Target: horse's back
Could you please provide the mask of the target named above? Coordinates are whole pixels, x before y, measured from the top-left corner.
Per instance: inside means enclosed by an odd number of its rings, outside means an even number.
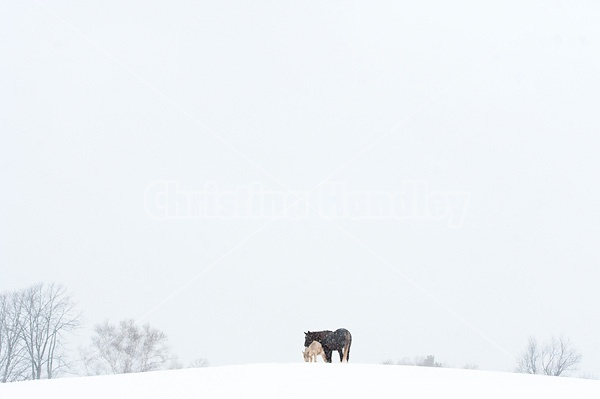
[[[352,338],[351,334],[347,329],[343,328],[338,328],[340,329],[335,330],[333,334],[337,337],[339,338],[343,338],[349,340],[353,339]]]
[[[345,345],[351,341],[351,335],[348,330],[344,328],[340,328],[328,335],[325,339],[326,345],[335,350]]]

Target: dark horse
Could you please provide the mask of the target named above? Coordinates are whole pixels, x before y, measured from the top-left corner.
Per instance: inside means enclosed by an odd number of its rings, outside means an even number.
[[[322,345],[325,355],[327,363],[332,363],[332,351],[337,350],[340,357],[340,362],[349,360],[349,355],[352,337],[349,331],[343,328],[341,328],[332,332],[328,330],[324,331],[311,332],[309,331],[305,333],[305,342],[304,346],[307,347],[314,341],[318,342]]]

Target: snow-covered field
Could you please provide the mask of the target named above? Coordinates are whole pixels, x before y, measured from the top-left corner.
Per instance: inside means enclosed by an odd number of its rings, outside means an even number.
[[[600,398],[600,381],[468,370],[365,364],[322,364],[299,363],[295,364],[262,364],[165,371],[124,375],[70,378],[4,384],[0,384],[0,399],[57,398],[65,399],[170,398],[258,398],[262,399],[303,398],[380,398],[399,397],[412,399],[419,398],[475,398],[479,399],[500,398],[545,398]]]

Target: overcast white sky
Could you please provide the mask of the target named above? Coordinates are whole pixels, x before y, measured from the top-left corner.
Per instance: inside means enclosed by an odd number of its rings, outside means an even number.
[[[598,114],[600,85],[600,4],[593,1],[478,1],[372,2],[106,1],[99,3],[27,0],[0,4],[0,291],[18,289],[40,281],[64,283],[79,301],[87,323],[77,343],[88,343],[94,323],[132,317],[164,330],[183,362],[205,356],[213,365],[301,361],[303,331],[346,327],[354,336],[350,361],[371,362],[430,354],[456,368],[470,362],[490,370],[511,370],[528,337],[566,334],[583,355],[582,371],[600,376],[599,265],[600,211]],[[379,214],[365,202],[369,194],[378,194]],[[182,200],[213,212],[187,211]],[[292,213],[277,217],[288,206]]]

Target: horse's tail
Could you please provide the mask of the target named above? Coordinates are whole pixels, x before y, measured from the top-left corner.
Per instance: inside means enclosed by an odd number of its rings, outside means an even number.
[[[352,340],[352,337],[349,331],[346,330],[344,334],[344,342],[345,342],[343,350],[343,362],[348,362],[349,360],[349,356],[350,348]]]

